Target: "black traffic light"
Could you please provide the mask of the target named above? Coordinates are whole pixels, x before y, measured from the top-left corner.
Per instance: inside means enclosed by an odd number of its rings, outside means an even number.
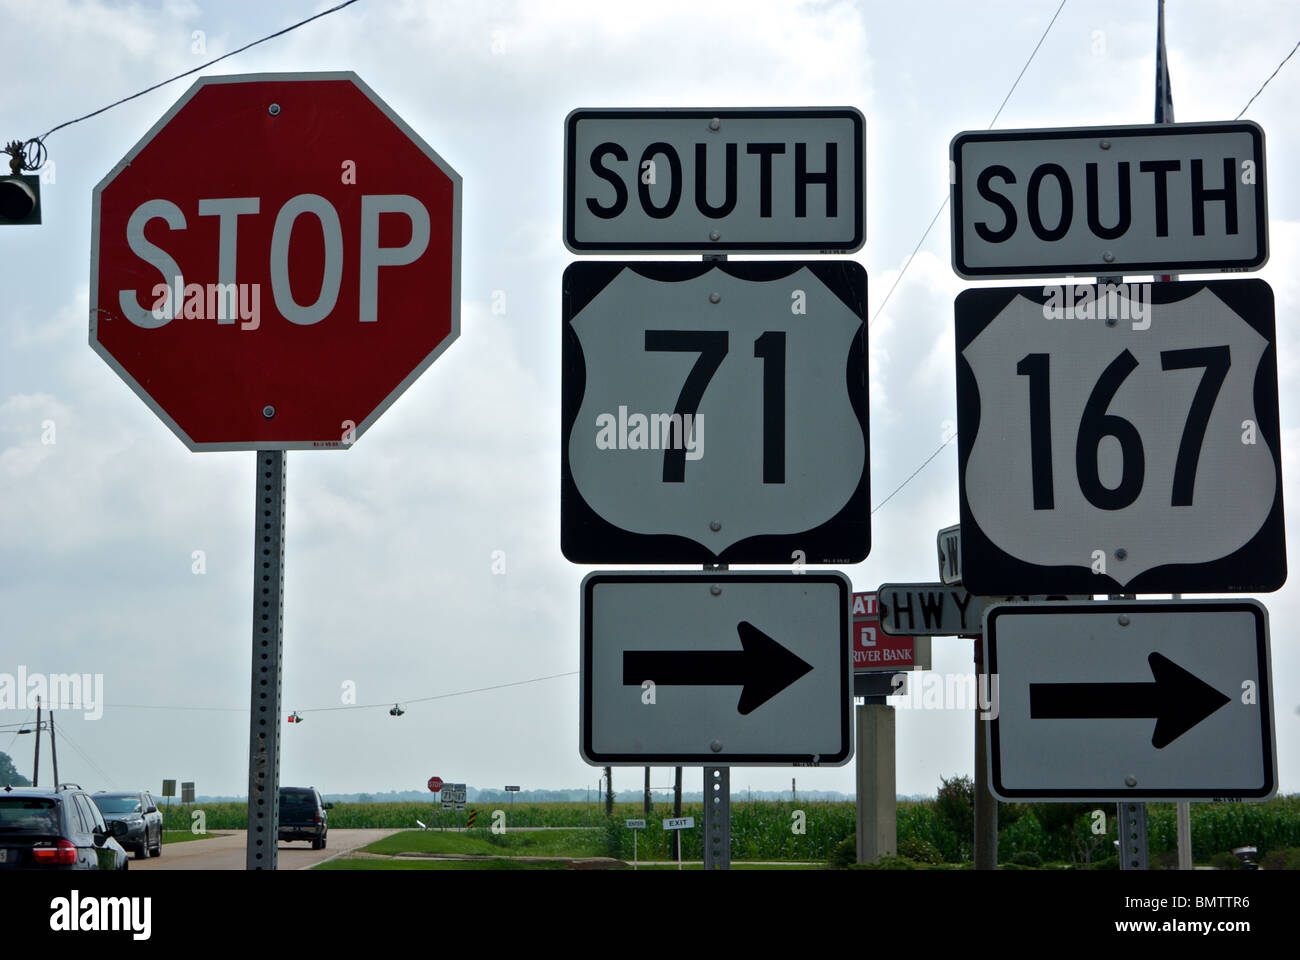
[[[0,177],[0,225],[41,224],[40,207],[40,179],[38,175],[30,174],[18,174]]]

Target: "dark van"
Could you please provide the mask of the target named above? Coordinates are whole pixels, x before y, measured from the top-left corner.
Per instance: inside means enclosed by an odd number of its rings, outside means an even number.
[[[328,824],[328,811],[334,804],[323,801],[318,791],[313,787],[280,787],[279,794],[278,841],[310,840],[313,849],[320,850],[326,847]]]

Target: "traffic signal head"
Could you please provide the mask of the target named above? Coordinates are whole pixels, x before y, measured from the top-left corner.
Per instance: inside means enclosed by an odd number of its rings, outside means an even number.
[[[0,225],[21,224],[37,224],[41,223],[40,212],[40,179],[38,175],[26,174],[17,174],[0,177]]]

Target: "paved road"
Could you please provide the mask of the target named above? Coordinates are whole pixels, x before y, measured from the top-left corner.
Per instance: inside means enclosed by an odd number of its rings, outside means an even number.
[[[246,831],[220,831],[221,835],[206,839],[164,845],[162,857],[143,860],[131,859],[129,870],[245,870],[246,850]],[[392,829],[329,829],[327,850],[312,850],[308,841],[278,844],[277,870],[304,869],[338,854],[359,848],[399,831]]]

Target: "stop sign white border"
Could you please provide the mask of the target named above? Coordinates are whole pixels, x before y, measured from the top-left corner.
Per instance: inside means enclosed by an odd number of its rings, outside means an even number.
[[[93,190],[89,298],[89,342],[91,347],[173,432],[192,451],[283,450],[326,450],[349,449],[391,405],[460,335],[460,316],[462,177],[353,71],[314,72],[262,73],[200,77],[107,174]],[[340,80],[350,82],[450,179],[453,185],[450,333],[355,427],[353,443],[321,447],[319,440],[264,442],[253,441],[202,443],[194,441],[123,366],[97,341],[100,207],[102,193],[111,183],[203,87],[214,84]]]

